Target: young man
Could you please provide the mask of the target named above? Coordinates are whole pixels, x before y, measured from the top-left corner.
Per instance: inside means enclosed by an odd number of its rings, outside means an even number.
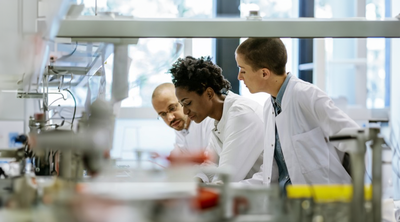
[[[346,149],[345,144],[333,143],[328,141],[329,136],[336,134],[345,128],[358,128],[359,126],[343,112],[335,106],[330,98],[322,91],[315,86],[299,79],[286,72],[285,67],[287,60],[286,48],[279,38],[249,38],[237,47],[235,56],[239,70],[238,79],[243,81],[251,93],[264,92],[271,94],[271,98],[266,101],[264,108],[264,116],[266,125],[265,132],[263,172],[253,177],[256,182],[262,180],[264,184],[279,183],[280,187],[284,188],[289,184],[334,184],[351,183],[351,178],[342,165],[342,160]]]
[[[166,124],[175,130],[176,136],[175,143],[175,147],[170,154],[196,154],[204,151],[209,143],[211,132],[214,126],[212,120],[209,118],[198,124],[192,121],[183,113],[183,109],[181,105],[178,101],[175,95],[175,86],[171,83],[164,83],[156,87],[157,88],[153,91],[152,100],[152,104],[154,109]]]

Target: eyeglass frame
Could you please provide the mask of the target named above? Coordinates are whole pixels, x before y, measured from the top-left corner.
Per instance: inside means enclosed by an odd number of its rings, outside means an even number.
[[[160,120],[160,117],[162,120],[166,120],[165,119],[169,113],[173,113],[176,112],[178,107],[181,106],[182,106],[182,104],[178,102],[176,103],[170,104],[168,107],[168,108],[167,112],[161,112],[157,115],[157,119]],[[165,113],[164,117],[161,115]],[[173,107],[175,108],[171,108],[172,105],[174,105]]]

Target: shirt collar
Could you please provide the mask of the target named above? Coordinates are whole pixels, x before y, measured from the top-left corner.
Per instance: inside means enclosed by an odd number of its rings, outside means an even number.
[[[290,78],[291,78],[292,74],[289,72],[286,77],[285,80],[282,85],[278,93],[276,98],[272,96],[271,97],[272,102],[277,104],[277,105],[281,106],[282,99],[287,86]]]
[[[221,118],[219,121],[214,119],[214,127],[215,125],[214,131],[217,131],[218,129],[217,127],[220,122],[224,123],[226,121],[224,120],[226,115],[225,116],[226,111],[227,113],[229,109],[229,107],[228,107],[230,103],[227,101],[232,97],[236,95],[236,94],[232,92],[229,90],[224,94],[226,95],[223,106],[223,110]]]
[[[188,135],[189,134],[189,130],[191,127],[193,123],[194,125],[194,121],[191,120],[189,127],[186,129],[185,128],[186,128],[186,124],[185,124],[184,129],[183,129],[179,131],[176,131],[182,134],[184,136]]]

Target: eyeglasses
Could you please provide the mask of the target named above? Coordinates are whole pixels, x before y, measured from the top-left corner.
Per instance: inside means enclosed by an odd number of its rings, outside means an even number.
[[[161,119],[159,118],[165,119],[167,117],[168,113],[172,113],[176,111],[180,105],[179,101],[178,103],[174,104],[172,104],[168,107],[168,111],[166,112],[160,112],[158,115],[157,119]]]

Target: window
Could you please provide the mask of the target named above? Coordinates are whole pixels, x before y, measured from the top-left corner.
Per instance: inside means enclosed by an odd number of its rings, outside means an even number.
[[[385,57],[386,48],[385,44],[386,40],[381,38],[353,39],[338,39],[324,38],[326,65],[325,70],[326,82],[324,87],[329,96],[340,101],[350,107],[356,107],[370,109],[377,109],[384,108],[389,106],[390,96],[385,90],[388,86],[387,79],[390,75],[385,68],[385,63],[386,59],[391,59]],[[315,5],[315,17],[320,18],[334,18],[357,17],[363,17],[365,12],[366,19],[378,19],[384,17],[384,0],[367,0],[365,8],[356,8],[356,1],[345,1],[347,2],[328,0],[316,0]]]
[[[190,42],[191,47],[185,44],[186,40],[182,39],[158,38],[147,38],[145,39],[140,39],[136,45],[129,45],[129,52],[132,62],[129,73],[129,82],[130,84],[129,97],[122,102],[122,107],[151,107],[151,93],[156,86],[162,83],[171,81],[171,76],[167,74],[168,69],[177,58],[185,56],[185,51],[189,51],[191,55],[199,57],[212,54],[212,39],[194,39]],[[212,14],[213,0],[202,1],[188,0],[177,1],[169,0],[142,0],[138,1],[124,0],[97,0],[97,6],[98,16],[104,16],[110,12],[118,12],[118,15],[127,16],[131,16],[139,18],[176,18],[180,17],[191,18],[211,18]],[[78,3],[85,3],[85,8],[84,15],[95,15],[96,1],[90,0],[77,0]],[[108,79],[112,78],[113,55],[107,60],[106,74]],[[106,92],[107,98],[110,98],[111,85],[109,85]]]
[[[213,1],[209,0],[198,1],[196,0],[178,0],[180,1],[172,0],[75,0],[79,4],[85,4],[85,9],[82,15],[95,15],[96,7],[97,7],[98,16],[105,16],[112,12],[116,15],[127,16],[132,16],[136,18],[175,18],[179,17],[192,18],[194,17],[199,18],[207,18],[211,17]]]
[[[176,59],[188,55],[192,55],[196,57],[212,55],[212,49],[213,43],[212,39],[201,39],[141,38],[137,44],[129,46],[129,55],[132,60],[129,72],[129,97],[122,101],[121,105],[124,115],[117,117],[115,129],[113,149],[111,153],[113,158],[131,159],[135,159],[134,150],[139,149],[156,151],[162,154],[168,154],[172,150],[175,139],[174,131],[167,126],[164,122],[156,120],[157,114],[153,111],[151,103],[151,95],[155,87],[160,84],[166,82],[171,82],[171,75],[166,73]],[[205,0],[201,1],[193,0],[183,0],[179,1],[173,0],[97,0],[97,8],[98,16],[107,16],[111,12],[115,12],[113,16],[127,16],[137,18],[211,18],[213,14],[213,0]],[[107,82],[106,91],[106,98],[110,98],[112,71],[114,62],[112,54],[108,59],[105,68]],[[95,9],[96,5],[94,0],[77,0],[77,3],[85,3],[85,8],[84,15],[95,15]],[[155,134],[159,139],[153,140]],[[151,113],[154,113],[154,120],[152,117]]]

